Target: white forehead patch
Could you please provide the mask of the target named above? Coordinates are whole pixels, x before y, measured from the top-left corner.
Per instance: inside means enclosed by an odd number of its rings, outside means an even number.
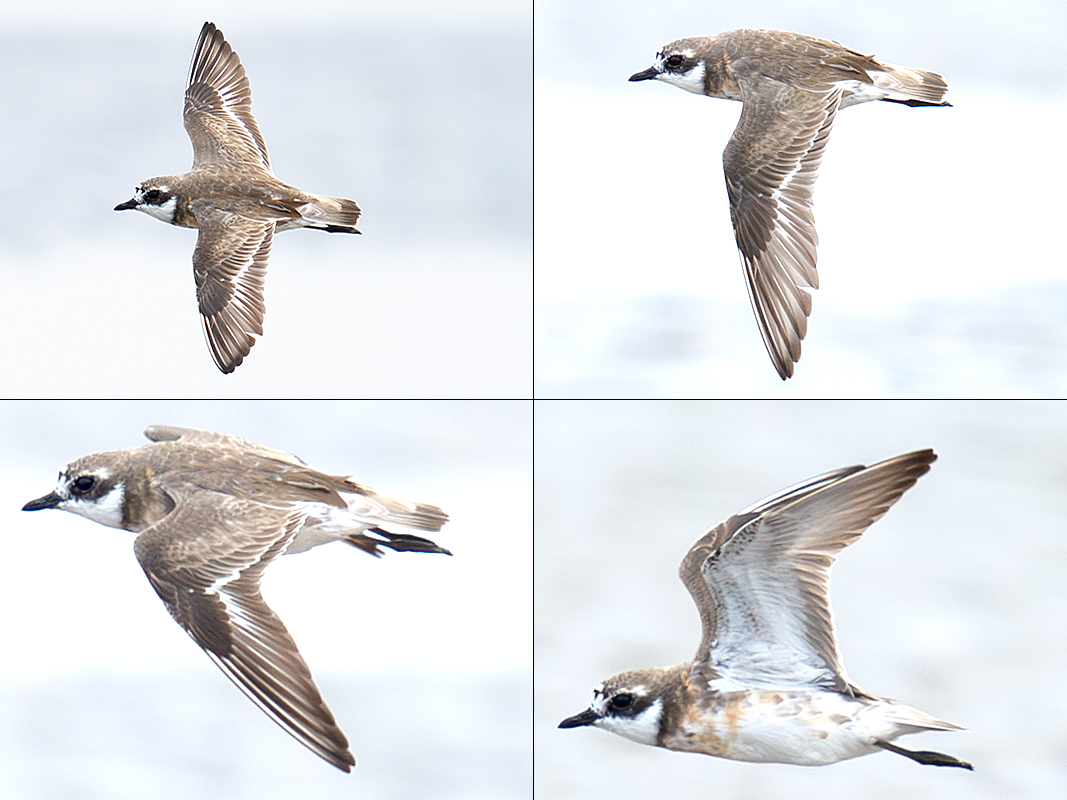
[[[124,490],[124,484],[120,480],[107,493],[94,499],[84,498],[70,495],[69,489],[64,486],[62,492],[67,498],[60,502],[57,507],[68,512],[74,513],[109,527],[121,528],[123,520]]]
[[[601,716],[605,713],[606,701],[606,697],[603,693],[599,685],[594,691],[594,697],[590,705],[591,709]]]
[[[136,187],[135,192],[135,196],[138,200],[142,199],[145,192],[155,189],[165,193],[170,193],[170,186],[163,184],[144,184]]]
[[[111,472],[102,466],[90,472],[82,471],[75,473],[69,473],[70,464],[66,469],[60,472],[56,483],[55,493],[62,498],[69,498],[72,494],[70,487],[71,482],[74,478],[85,475],[90,475],[98,480],[107,481],[111,479]]]
[[[700,60],[686,73],[671,72],[665,69],[657,75],[656,79],[669,83],[691,92],[704,95],[706,66],[704,61]]]

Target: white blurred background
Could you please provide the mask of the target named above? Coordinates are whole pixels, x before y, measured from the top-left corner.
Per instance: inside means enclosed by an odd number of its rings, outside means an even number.
[[[0,361],[9,396],[190,396],[529,397],[531,381],[531,42],[529,2],[462,0],[445,6],[420,0],[383,3],[310,0],[301,3],[217,1],[80,3],[44,1],[5,6],[0,26],[0,93],[7,111],[0,119],[4,190],[0,194],[0,315],[7,344]],[[204,20],[215,21],[239,55],[251,81],[254,109],[279,179],[310,192],[351,197],[362,206],[361,237],[297,230],[274,241],[266,288],[265,332],[237,372],[225,377],[213,366],[201,333],[191,267],[196,231],[166,226],[142,214],[112,211],[146,178],[187,171],[192,149],[182,124],[183,94],[193,48]]]
[[[0,637],[5,643],[0,675],[0,797],[130,800],[295,797],[528,798],[531,780],[531,637],[532,587],[530,402],[273,402],[246,402],[0,402],[0,525],[5,533],[0,599]],[[389,553],[376,560],[351,547],[327,546],[275,562],[265,575],[263,595],[289,628],[350,744],[358,766],[347,776],[309,753],[245,698],[170,618],[132,554],[134,536],[61,511],[21,512],[21,505],[52,490],[58,470],[83,454],[145,445],[141,430],[156,422],[223,431],[296,454],[323,471],[349,475],[387,495],[439,504],[452,518],[435,540],[455,556]]]
[[[1067,389],[1067,263],[1056,235],[1067,207],[1062,190],[1067,171],[1059,153],[1067,115],[1067,73],[1062,58],[1067,6],[1055,0],[1016,3],[879,0],[857,4],[834,0],[755,0],[743,3],[538,0],[536,20],[536,114],[537,390],[539,397],[720,397],[1061,396]],[[872,103],[848,109],[837,118],[815,191],[820,281],[795,377],[783,384],[769,362],[751,311],[730,223],[721,156],[740,113],[741,103],[700,97],[659,82],[628,83],[628,76],[651,65],[658,50],[671,40],[743,27],[791,30],[830,39],[891,62],[943,73],[949,84],[950,110]]]
[[[1067,591],[1067,406],[1061,403],[837,402],[540,402],[536,404],[535,794],[560,800],[671,798],[833,800],[1061,798],[1067,795]],[[684,553],[705,530],[750,504],[807,478],[851,464],[867,464],[927,446],[940,455],[930,471],[836,563],[831,599],[849,677],[867,691],[894,698],[970,729],[969,733],[933,733],[903,738],[903,747],[947,752],[974,764],[975,772],[922,766],[887,752],[823,767],[741,763],[642,746],[597,729],[557,730],[559,721],[588,707],[595,684],[619,671],[691,660],[700,638],[700,619],[676,572]]]

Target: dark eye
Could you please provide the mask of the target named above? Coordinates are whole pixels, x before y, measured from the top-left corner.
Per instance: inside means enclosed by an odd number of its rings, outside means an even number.
[[[684,60],[682,56],[676,54],[669,56],[666,60],[666,65],[671,68],[675,68],[679,67],[683,64]]]
[[[625,709],[631,706],[633,701],[633,695],[626,693],[620,693],[612,698],[610,702],[611,709]]]
[[[152,189],[144,193],[144,200],[150,203],[157,203],[161,198],[161,192],[156,189]]]
[[[73,491],[80,494],[86,493],[94,487],[95,479],[91,476],[82,475],[76,478],[72,481],[71,486]]]

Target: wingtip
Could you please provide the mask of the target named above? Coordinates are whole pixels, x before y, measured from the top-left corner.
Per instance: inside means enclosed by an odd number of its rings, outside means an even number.
[[[351,774],[352,770],[356,766],[356,762],[350,751],[346,750],[338,756],[337,760],[331,760],[330,763],[347,774]]]

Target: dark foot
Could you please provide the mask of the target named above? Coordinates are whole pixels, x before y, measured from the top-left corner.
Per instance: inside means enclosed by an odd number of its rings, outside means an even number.
[[[914,99],[903,100],[888,98],[881,98],[883,101],[901,104],[911,107],[952,107],[952,104],[947,102],[933,102]]]
[[[876,740],[874,744],[889,751],[906,757],[921,764],[948,767],[958,767],[973,771],[973,766],[952,756],[932,751],[911,751],[882,740]]]
[[[437,553],[452,555],[450,551],[425,538],[409,534],[395,534],[376,527],[367,530],[382,537],[388,541],[377,542],[382,546],[398,552],[420,552]]]

